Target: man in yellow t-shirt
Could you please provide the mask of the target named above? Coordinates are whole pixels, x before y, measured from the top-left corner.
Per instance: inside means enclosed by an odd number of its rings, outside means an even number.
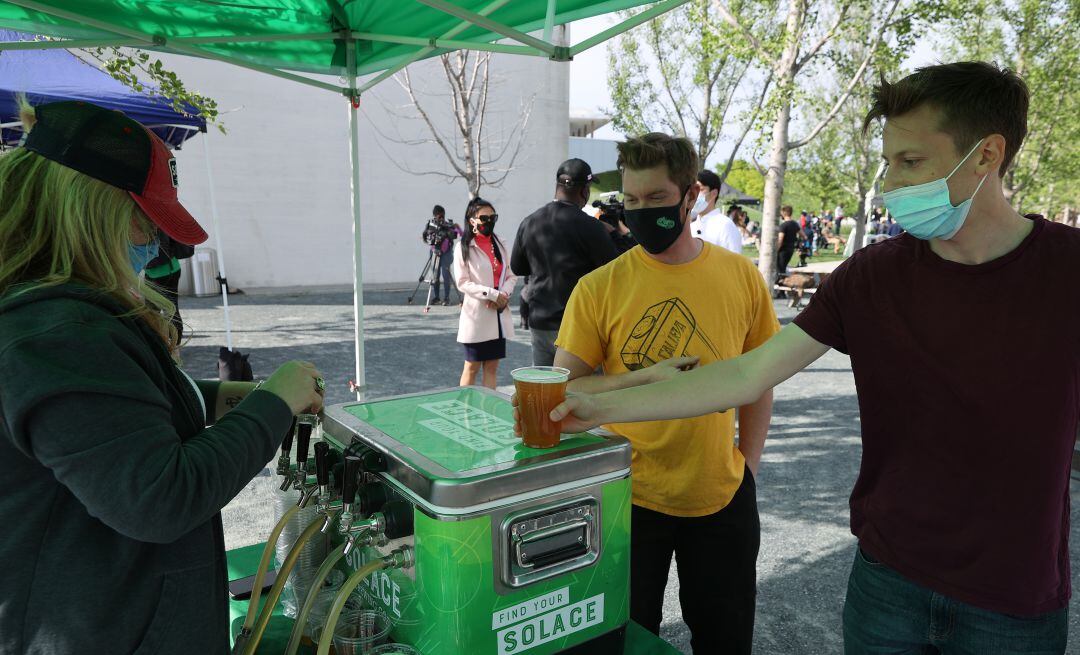
[[[655,133],[620,143],[618,164],[622,173],[626,223],[640,245],[579,280],[569,300],[557,344],[555,364],[571,370],[570,391],[597,393],[665,379],[688,367],[736,357],[766,342],[778,329],[770,293],[750,260],[692,237],[687,216],[697,195],[698,158],[688,140]],[[664,593],[673,553],[678,560],[683,617],[691,631],[694,653],[751,653],[756,591],[756,561],[760,538],[754,479],[771,417],[772,396],[770,391],[756,402],[739,408],[739,444],[735,443],[735,410],[689,419],[605,426],[631,441],[633,477],[631,619],[658,634]],[[601,365],[604,376],[591,375]]]

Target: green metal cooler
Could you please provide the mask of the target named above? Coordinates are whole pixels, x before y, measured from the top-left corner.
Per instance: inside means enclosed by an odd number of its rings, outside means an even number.
[[[387,484],[393,498],[406,500],[413,505],[415,529],[413,536],[354,549],[347,562],[352,569],[404,545],[415,547],[415,568],[376,573],[361,588],[370,602],[385,611],[395,624],[391,638],[417,647],[424,655],[545,654],[562,652],[621,653],[623,632],[629,619],[630,513],[630,445],[625,439],[591,434],[564,435],[559,447],[541,450],[525,447],[513,433],[512,408],[504,395],[478,387],[332,406],[325,410],[324,438],[342,451],[376,453],[378,472],[366,474],[370,484]]]

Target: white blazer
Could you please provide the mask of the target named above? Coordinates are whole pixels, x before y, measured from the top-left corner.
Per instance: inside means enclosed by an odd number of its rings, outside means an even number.
[[[509,267],[510,251],[500,238],[494,236],[503,258],[502,277],[496,290],[493,271],[488,255],[476,244],[475,238],[470,244],[469,259],[467,263],[462,255],[462,240],[455,244],[453,271],[457,287],[464,297],[459,323],[457,342],[462,343],[481,343],[499,338],[498,320],[502,322],[502,336],[509,339],[514,335],[513,321],[509,304],[501,313],[486,306],[486,301],[495,301],[501,291],[511,296],[517,279]]]

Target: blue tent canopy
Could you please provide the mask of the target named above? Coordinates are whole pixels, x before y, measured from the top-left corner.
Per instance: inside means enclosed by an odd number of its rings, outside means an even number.
[[[183,141],[206,129],[206,121],[197,115],[197,110],[189,105],[184,108],[188,115],[174,110],[169,102],[150,89],[145,93],[137,92],[64,49],[0,51],[0,145],[15,145],[22,134],[21,129],[11,129],[10,124],[19,122],[17,93],[25,93],[33,105],[64,100],[83,100],[106,108],[119,110],[153,131],[172,147],[179,148]],[[35,39],[33,35],[7,30],[0,30],[0,41],[27,41]]]

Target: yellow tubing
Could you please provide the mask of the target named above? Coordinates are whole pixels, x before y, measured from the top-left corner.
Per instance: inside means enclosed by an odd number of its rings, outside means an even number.
[[[324,581],[334,567],[344,556],[345,543],[328,555],[316,573],[304,603],[297,617],[286,651],[286,655],[296,655],[309,614],[319,595]]]
[[[280,569],[276,580],[267,597],[266,601],[255,625],[250,639],[245,646],[243,655],[254,655],[261,637],[267,626],[275,606],[278,601],[285,583],[304,547],[312,536],[320,532],[325,517],[320,515],[311,523],[299,537],[286,558]]]
[[[327,617],[326,624],[320,639],[317,655],[327,655],[332,644],[334,632],[340,615],[352,591],[370,574],[387,567],[388,563],[380,559],[369,563],[356,571],[348,578],[335,598]]]
[[[301,509],[294,504],[283,515],[274,527],[264,548],[250,597],[248,612],[243,627],[242,632],[251,630],[255,622],[257,614],[259,601],[267,569],[278,539],[286,524]]]

